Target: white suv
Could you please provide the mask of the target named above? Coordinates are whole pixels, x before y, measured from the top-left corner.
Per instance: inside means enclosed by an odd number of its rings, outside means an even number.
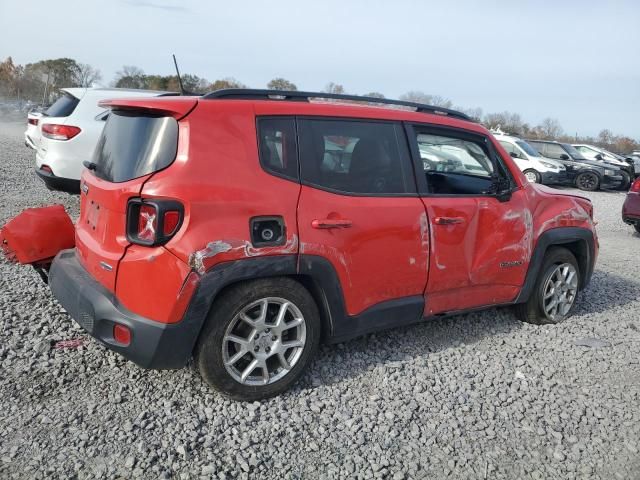
[[[542,156],[530,145],[525,141],[519,138],[498,133],[494,133],[495,138],[510,155],[529,181],[533,183],[541,183],[546,185],[559,184],[563,184],[567,182],[566,167],[559,162]]]
[[[63,88],[61,97],[37,119],[37,130],[34,131],[31,121],[24,138],[36,151],[36,172],[49,189],[64,191],[70,193],[79,193],[80,178],[83,167],[83,161],[90,161],[110,110],[97,106],[100,100],[114,98],[174,95],[168,92],[109,88]]]

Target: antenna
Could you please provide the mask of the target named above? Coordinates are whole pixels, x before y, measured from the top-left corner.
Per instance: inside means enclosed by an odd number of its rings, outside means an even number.
[[[176,71],[179,84],[180,88],[181,95],[186,95],[189,93],[185,91],[182,81],[181,77],[176,58],[175,54],[172,54],[173,59]]]

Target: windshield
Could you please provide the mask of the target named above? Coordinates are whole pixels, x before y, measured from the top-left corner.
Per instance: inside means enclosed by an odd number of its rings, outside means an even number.
[[[531,156],[537,157],[541,156],[538,151],[534,149],[531,145],[526,142],[521,140],[517,140],[516,143],[522,150],[526,153]]]
[[[562,146],[569,154],[573,159],[582,160],[587,160],[587,158],[582,155],[578,150],[571,145],[569,144],[561,144]]]
[[[96,147],[93,161],[96,166],[95,173],[98,177],[111,182],[124,182],[163,169],[172,163],[177,153],[178,131],[177,121],[171,117],[146,115],[138,112],[124,112],[112,111],[107,120],[104,129]]]

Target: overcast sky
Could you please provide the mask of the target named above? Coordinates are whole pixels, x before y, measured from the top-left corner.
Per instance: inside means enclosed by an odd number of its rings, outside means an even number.
[[[534,125],[546,117],[556,117],[569,134],[595,135],[604,128],[640,139],[640,1],[414,1],[282,0],[275,2],[180,0],[65,0],[57,2],[38,0],[0,0],[0,58],[11,56],[20,64],[67,56],[101,69],[104,84],[109,84],[122,65],[137,65],[147,73],[172,74],[171,52],[177,55],[182,72],[193,73],[211,80],[231,76],[252,87],[264,87],[270,79],[279,75],[292,81],[302,90],[320,90],[330,81],[343,84],[348,93],[382,92],[388,97],[397,97],[410,89],[451,98],[457,106],[482,108],[485,113],[507,110],[520,113],[524,120]]]

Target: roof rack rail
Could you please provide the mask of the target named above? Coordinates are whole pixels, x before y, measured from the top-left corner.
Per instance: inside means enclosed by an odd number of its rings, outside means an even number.
[[[308,101],[313,98],[324,99],[329,99],[370,103],[409,107],[414,108],[417,112],[443,115],[468,121],[472,121],[470,117],[463,113],[455,110],[413,102],[374,97],[316,92],[257,89],[229,88],[214,91],[203,96],[204,99],[232,99],[275,100]]]

